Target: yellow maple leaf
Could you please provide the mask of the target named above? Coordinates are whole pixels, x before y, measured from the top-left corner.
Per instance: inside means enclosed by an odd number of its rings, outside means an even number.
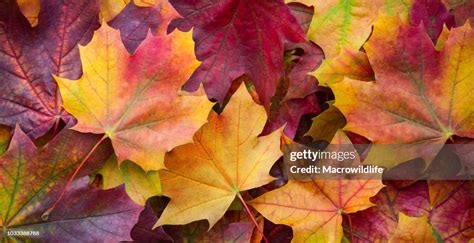
[[[416,243],[437,242],[437,241],[432,232],[433,232],[432,226],[428,222],[428,216],[424,215],[420,217],[411,217],[399,212],[399,218],[397,227],[388,243],[409,243]]]
[[[221,115],[213,112],[208,117],[209,122],[200,129],[194,137],[194,142],[176,148],[166,155],[165,162],[167,169],[160,171],[163,194],[172,199],[162,214],[155,227],[167,224],[184,224],[202,219],[207,219],[211,227],[222,217],[236,196],[240,196],[239,192],[251,189],[271,182],[274,178],[269,175],[270,168],[281,155],[280,144],[281,129],[263,137],[257,137],[264,126],[267,116],[264,108],[254,103],[243,84],[232,98]]]

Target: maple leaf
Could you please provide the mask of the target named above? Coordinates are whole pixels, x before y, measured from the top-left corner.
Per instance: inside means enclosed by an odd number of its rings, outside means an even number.
[[[100,14],[101,18],[102,18],[107,22],[108,22],[115,18],[125,7],[129,1],[127,0],[103,0],[102,2],[101,0]]]
[[[423,188],[417,191],[422,191],[418,193],[422,199],[419,201],[423,200],[424,204],[420,207],[421,209],[426,208],[433,207],[441,203],[449,197],[453,190],[462,185],[462,181],[428,181],[426,182],[421,182]],[[419,216],[426,212],[420,211]]]
[[[90,132],[98,134],[103,134],[111,140],[119,162],[128,159],[134,161],[146,171],[162,169],[164,153],[176,146],[190,141],[195,131],[205,122],[212,103],[207,100],[205,96],[179,94],[179,90],[182,84],[198,64],[192,57],[193,46],[189,33],[175,33],[168,36],[157,38],[149,35],[142,44],[142,48],[137,51],[134,56],[130,56],[122,45],[118,31],[111,28],[106,24],[96,32],[91,43],[80,49],[84,71],[84,75],[78,81],[72,81],[56,77],[62,94],[65,109],[78,119],[78,123],[72,129],[82,132]]]
[[[267,135],[285,124],[284,134],[292,139],[295,137],[301,117],[306,114],[315,114],[320,113],[321,109],[319,105],[322,101],[317,98],[316,92],[326,92],[318,86],[317,81],[306,73],[317,68],[321,63],[323,56],[321,49],[313,44],[305,43],[303,44],[288,45],[292,50],[285,53],[284,63],[285,65],[285,76],[281,79],[275,95],[272,99],[271,105],[268,112],[268,119],[262,132],[261,135]],[[298,55],[299,50],[304,50],[305,52],[302,56]]]
[[[343,236],[342,221],[342,214],[346,214],[351,213],[368,208],[374,205],[370,202],[369,198],[375,195],[383,186],[380,180],[317,180],[305,181],[289,180],[285,186],[269,192],[249,202],[258,211],[266,218],[275,223],[288,225],[292,227],[293,231],[293,242],[311,241],[332,242],[340,242]],[[342,132],[338,132],[331,143],[334,144],[350,144],[349,139]]]
[[[166,231],[174,238],[175,242],[183,241],[194,242],[224,242],[247,243],[256,243],[261,242],[261,236],[258,238],[258,232],[255,228],[255,226],[246,214],[242,211],[229,211],[208,231],[209,226],[207,222],[203,220],[195,222],[182,226],[164,226]]]
[[[30,136],[35,138],[42,135],[53,126],[54,118],[59,111],[54,98],[53,80],[46,77],[50,74],[45,70],[40,68],[48,58],[42,53],[40,48],[35,47],[33,35],[28,22],[14,5],[5,1],[0,4],[0,48],[0,68],[2,71],[0,74],[0,86],[2,90],[0,94],[0,123],[13,127],[18,123]]]
[[[74,166],[76,166],[81,158],[85,156],[88,151],[85,149],[90,149],[100,137],[93,135],[85,135],[73,131],[65,130],[60,133],[39,152],[36,147],[30,139],[29,139],[17,125],[14,135],[7,151],[0,157],[2,169],[0,178],[2,186],[1,196],[3,223],[7,225],[14,223],[21,218],[19,214],[25,214],[29,211],[22,211],[32,196],[40,193],[44,194],[48,186],[49,181],[54,181],[53,186],[56,187],[70,175]],[[98,148],[98,152],[96,156],[91,157],[91,165],[97,163],[102,159],[106,159],[110,151],[110,145],[104,144]],[[16,186],[23,191],[18,191],[10,190]],[[86,167],[84,173],[90,172],[90,167]],[[54,193],[58,193],[53,191],[49,188],[49,192]],[[55,176],[59,178],[52,178]]]
[[[0,13],[0,51],[1,87],[3,91],[0,95],[0,123],[13,127],[18,123],[29,136],[34,139],[43,135],[61,119],[67,123],[73,119],[61,108],[61,98],[51,73],[64,77],[77,78],[82,74],[78,51],[76,45],[80,43],[85,44],[92,36],[94,28],[98,27],[98,7],[95,1],[57,1],[42,1],[39,16],[39,25],[33,29],[21,13],[14,1],[5,1],[0,3],[0,7],[5,13]]]
[[[182,227],[185,228],[182,233],[182,234],[190,231],[194,233],[190,236],[184,235],[175,236],[175,240],[186,239],[192,242],[236,242],[234,243],[260,242],[261,239],[256,239],[258,232],[255,228],[255,226],[246,214],[241,211],[229,211],[224,216],[209,232],[208,229],[208,224],[204,221],[198,221]]]
[[[161,195],[161,185],[159,175],[157,171],[150,171],[146,172],[139,166],[131,161],[127,160],[123,161],[119,167],[116,156],[112,155],[105,162],[94,174],[92,177],[98,179],[99,176],[102,189],[110,189],[125,184],[125,189],[130,198],[136,203],[140,205],[145,206],[147,199],[151,197]]]
[[[306,33],[309,29],[310,23],[311,23],[314,11],[314,7],[307,5],[299,3],[289,3],[287,4],[292,13],[292,14],[296,19],[299,24],[303,29]]]
[[[303,115],[307,114],[311,114],[319,113],[320,109],[316,95],[310,95],[302,99],[292,99],[282,103],[277,106],[272,110],[266,123],[262,131],[261,135],[267,135],[276,130],[285,124],[284,134],[291,139],[295,137],[300,120]]]
[[[161,197],[152,197],[147,200],[145,207],[141,213],[136,223],[133,227],[130,233],[131,237],[134,241],[141,242],[158,242],[156,241],[164,242],[168,241],[173,243],[173,238],[165,231],[163,227],[152,229],[154,225],[158,219],[158,217],[166,206],[167,198]]]
[[[115,154],[113,154],[96,170],[90,175],[92,180],[96,181],[98,184],[98,186],[105,190],[114,188],[119,186],[123,184],[124,180],[119,166]]]
[[[471,181],[431,181],[427,183],[426,181],[419,181],[400,188],[396,188],[390,184],[379,192],[379,194],[371,200],[376,203],[376,207],[371,208],[349,215],[345,220],[344,224],[347,228],[346,233],[352,232],[355,242],[380,241],[385,242],[392,237],[396,230],[397,225],[402,219],[400,218],[408,216],[410,220],[416,220],[420,221],[420,227],[425,227],[432,228],[435,235],[439,234],[440,240],[447,242],[467,242],[469,238],[469,232],[473,227],[467,222],[472,222],[470,214],[473,200],[472,185]],[[422,221],[434,226],[433,227],[424,225]],[[407,229],[404,233],[409,233],[411,229]],[[391,181],[396,185],[399,181]]]
[[[343,113],[347,120],[345,129],[364,136],[376,144],[439,144],[433,147],[425,157],[427,164],[448,139],[454,135],[465,137],[474,137],[474,125],[472,113],[473,96],[468,94],[474,87],[474,74],[471,66],[474,48],[474,33],[469,25],[451,30],[441,52],[436,51],[429,37],[422,26],[414,27],[405,25],[396,17],[385,17],[377,21],[371,38],[364,46],[375,73],[376,82],[363,82],[345,77],[343,81],[330,85],[336,97],[335,106]],[[392,161],[384,166],[391,167],[399,163],[413,158],[403,158],[403,153],[394,157]],[[372,149],[369,153],[368,157],[381,151]],[[417,156],[408,152],[406,156]]]
[[[348,47],[354,49],[359,49],[368,37],[371,31],[371,25],[377,16],[378,6],[372,1],[361,0],[355,1],[346,1],[334,0],[332,1],[314,1],[315,9],[314,16],[309,29],[308,35],[310,39],[321,47],[325,54],[326,58],[333,58],[339,53],[342,47]],[[353,13],[357,10],[357,15]]]
[[[376,206],[364,210],[349,214],[344,217],[343,225],[345,234],[352,242],[387,242],[390,238],[397,227],[399,210],[398,210],[396,202],[399,192],[389,185],[380,190],[371,200]]]
[[[347,1],[343,0],[334,0],[328,1],[317,0],[313,1],[300,1],[315,6],[315,10],[308,34],[309,39],[321,46],[325,54],[326,58],[330,59],[338,55],[343,48],[348,48],[357,50],[365,43],[371,32],[371,28],[373,23],[377,17],[379,10],[388,15],[402,15],[409,11],[409,3],[401,0],[394,1],[364,0]]]
[[[474,184],[470,181],[431,181],[427,183],[426,181],[420,181],[403,190],[403,196],[398,199],[396,203],[401,212],[412,217],[428,217],[430,223],[444,242],[468,242],[474,235],[472,234],[474,227],[472,224],[472,208],[474,200]]]
[[[78,79],[82,74],[82,69],[79,54],[78,44],[85,45],[91,40],[95,30],[99,28],[100,24],[98,16],[99,10],[99,5],[97,1],[85,0],[66,0],[41,0],[41,10],[39,16],[39,23],[37,31],[37,38],[42,42],[51,61],[52,66],[50,72],[54,75],[70,79]]]
[[[121,12],[118,16],[108,23],[113,28],[120,30],[122,40],[127,50],[130,54],[134,53],[142,41],[147,37],[149,30],[156,32],[160,25],[161,21],[160,8],[156,6],[148,8],[137,7],[133,2],[126,5],[126,6]]]
[[[167,225],[152,229],[165,207],[168,199],[155,197],[148,200],[145,208],[142,212],[137,223],[132,230],[131,235],[135,241],[146,242],[154,241],[187,242],[260,242],[261,237],[249,217],[243,211],[237,210],[230,210],[218,221],[214,227],[210,230],[207,221],[202,220],[183,225]],[[260,217],[258,221],[263,225],[263,218]]]
[[[124,9],[113,19],[108,23],[111,27],[120,30],[122,40],[127,50],[131,54],[133,54],[141,43],[146,37],[149,31],[155,36],[162,36],[166,35],[166,28],[172,19],[179,16],[177,13],[167,1],[163,1],[159,4],[155,4],[145,5],[148,7],[140,7],[137,0],[126,5]]]
[[[428,216],[416,217],[409,217],[402,213],[399,214],[398,224],[396,229],[391,238],[388,242],[436,242],[436,239],[432,232],[432,226],[428,222]]]
[[[305,135],[306,136],[312,136],[313,140],[331,142],[331,141],[338,130],[342,128],[346,123],[345,119],[341,112],[337,108],[330,104],[329,108],[324,111],[313,119],[312,125]]]
[[[21,225],[14,226],[9,230],[19,231],[40,232],[39,236],[17,237],[23,241],[59,241],[66,242],[72,239],[80,241],[94,242],[115,241],[126,241],[131,240],[129,233],[142,208],[132,202],[124,191],[123,187],[103,191],[88,184],[88,178],[84,177],[77,180],[71,185],[71,190],[65,196],[62,202],[57,207],[54,214],[50,216],[47,221],[42,220],[36,212],[37,208],[33,208],[34,212],[27,216],[28,218],[23,221]],[[39,210],[44,210],[42,203]]]
[[[448,190],[444,189],[446,192],[446,196],[441,198],[444,199],[437,202],[430,201],[431,207],[425,208],[426,212],[430,212],[429,217],[432,225],[441,236],[444,242],[466,242],[473,238],[474,238],[474,227],[473,223],[474,217],[473,211],[474,193],[474,183],[471,181],[462,181],[461,183],[457,183]],[[437,191],[436,187],[440,186],[444,187],[444,183],[438,183],[438,185],[429,184],[430,200],[434,190]]]
[[[454,16],[449,13],[444,3],[440,0],[414,0],[413,3],[410,14],[411,23],[415,25],[423,24],[428,34],[431,38],[434,44],[435,43],[445,24],[449,28],[454,27],[455,23]]]
[[[62,190],[63,185],[73,173],[74,169],[95,143],[99,140],[100,136],[88,134],[83,134],[69,130],[63,130],[50,142],[40,150],[36,148],[32,141],[17,127],[8,150],[0,159],[1,168],[0,173],[0,207],[4,232],[9,230],[30,231],[39,231],[40,235],[36,239],[43,241],[49,241],[53,239],[62,241],[71,239],[71,235],[85,241],[116,240],[127,240],[129,229],[133,226],[133,222],[121,220],[125,217],[130,218],[137,217],[141,208],[128,199],[122,188],[104,191],[90,187],[87,182],[87,178],[83,178],[74,182],[53,214],[45,221],[40,217]],[[99,163],[107,158],[111,152],[111,144],[103,144],[97,149],[95,154],[90,157],[89,164],[80,172],[80,176],[86,175]]]
[[[409,216],[414,217],[418,217],[422,216],[427,212],[423,210],[429,207],[429,203],[426,199],[428,195],[427,185],[425,181],[417,181],[410,185],[405,187],[402,189],[398,189],[396,198],[393,203],[397,206],[398,210]]]
[[[101,17],[107,22],[111,21],[119,15],[124,9],[128,5],[132,4],[138,7],[150,7],[152,8],[158,6],[162,4],[168,4],[167,0],[102,0],[101,3]]]
[[[304,44],[287,45],[296,52],[299,49],[303,50],[304,54],[300,56],[296,55],[291,55],[287,58],[285,58],[285,75],[284,79],[288,79],[287,89],[282,100],[282,102],[293,99],[304,98],[320,90],[318,83],[312,76],[307,74],[315,69],[316,71],[323,61],[324,55],[321,48],[311,43],[302,43]],[[296,61],[296,65],[292,63]]]
[[[323,61],[320,67],[310,74],[316,77],[321,85],[327,86],[332,83],[340,82],[346,77],[353,79],[365,81],[371,81],[375,80],[374,73],[368,59],[366,54],[364,52],[352,50],[345,47],[339,54],[339,55],[331,59],[327,59]]]
[[[324,111],[313,119],[312,123],[310,128],[304,136],[310,136],[316,141],[325,141],[329,143],[333,138],[337,131],[343,127],[346,123],[345,119],[341,112],[337,108],[330,104],[329,108]]]
[[[165,162],[167,169],[160,171],[163,194],[172,199],[154,227],[169,224],[183,224],[202,219],[208,219],[210,228],[221,218],[237,196],[241,197],[239,192],[251,189],[271,182],[274,178],[269,175],[270,169],[275,161],[281,156],[280,143],[281,129],[265,137],[257,137],[265,123],[266,117],[265,109],[254,102],[243,84],[237,91],[224,110],[220,115],[213,112],[209,115],[208,122],[195,134],[193,143],[180,146],[174,149],[166,155]]]
[[[152,196],[156,196],[161,194],[161,187],[159,175],[157,171],[152,171],[146,172],[140,167],[134,163],[130,161],[124,161],[121,165],[121,170],[125,185],[125,189],[127,193],[133,201],[140,205],[145,205],[146,200]]]
[[[276,1],[264,0],[260,1],[246,0],[228,0],[224,1],[204,0],[185,1],[181,0],[172,0],[171,3],[178,12],[184,17],[173,20],[169,27],[169,32],[177,28],[182,31],[188,31],[193,27],[193,36],[196,43],[196,56],[202,63],[184,86],[186,90],[191,91],[196,90],[202,82],[208,97],[223,103],[234,80],[245,74],[250,78],[255,85],[261,103],[268,107],[272,97],[275,93],[279,80],[284,75],[283,55],[286,44],[295,43],[302,43],[306,41],[304,32],[286,5],[280,0]]]

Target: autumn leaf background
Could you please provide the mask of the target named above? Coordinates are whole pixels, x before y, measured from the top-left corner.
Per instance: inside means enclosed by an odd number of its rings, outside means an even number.
[[[469,148],[474,142],[474,30],[474,1],[468,0],[64,0],[1,0],[0,5],[0,220],[2,242],[109,242],[126,241],[149,242],[472,242],[474,238],[474,184],[470,178],[459,180],[390,180],[385,176],[369,179],[291,180],[284,172],[282,155],[286,144],[364,146],[353,163],[361,164],[383,154],[390,154],[390,159],[380,165],[393,172],[413,161],[421,161],[426,171],[442,164],[455,168],[454,175],[474,172],[474,156]],[[431,145],[422,154],[410,149],[394,152],[374,145]],[[454,159],[443,157],[441,151],[448,145],[458,145]]]

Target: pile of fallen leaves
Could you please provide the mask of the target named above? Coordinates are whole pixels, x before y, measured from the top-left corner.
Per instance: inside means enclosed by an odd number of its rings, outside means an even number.
[[[474,0],[463,0],[240,0],[1,0],[0,5],[0,233],[1,241],[69,241],[258,242],[468,242],[474,238],[474,183],[470,180],[439,181],[431,180],[288,180],[282,171],[282,148],[284,144],[436,144],[423,158],[427,168],[440,159],[436,156],[445,144],[474,144],[474,30]],[[457,156],[459,171],[473,171],[472,151],[462,151]],[[395,155],[384,167],[392,169],[412,159],[409,151]],[[381,152],[374,148],[356,160]]]

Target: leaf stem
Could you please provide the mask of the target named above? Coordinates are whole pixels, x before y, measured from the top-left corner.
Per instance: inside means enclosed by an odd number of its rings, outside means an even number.
[[[350,238],[351,242],[354,242],[353,235],[352,227],[352,223],[351,218],[349,214],[347,214],[348,219],[349,223]]]
[[[237,193],[237,196],[241,202],[245,209],[247,213],[253,222],[259,232],[262,236],[263,239],[265,243],[270,243],[264,234],[263,230],[260,227],[254,216],[248,207],[248,206],[245,201],[240,194],[241,193]]]
[[[60,194],[51,207],[46,210],[41,216],[42,220],[46,221],[51,213],[57,205],[62,199],[64,197],[65,193],[80,170],[84,165],[85,163],[99,146],[108,136],[104,135],[92,148],[89,152],[84,158],[76,169],[71,176],[66,184],[66,185]]]

